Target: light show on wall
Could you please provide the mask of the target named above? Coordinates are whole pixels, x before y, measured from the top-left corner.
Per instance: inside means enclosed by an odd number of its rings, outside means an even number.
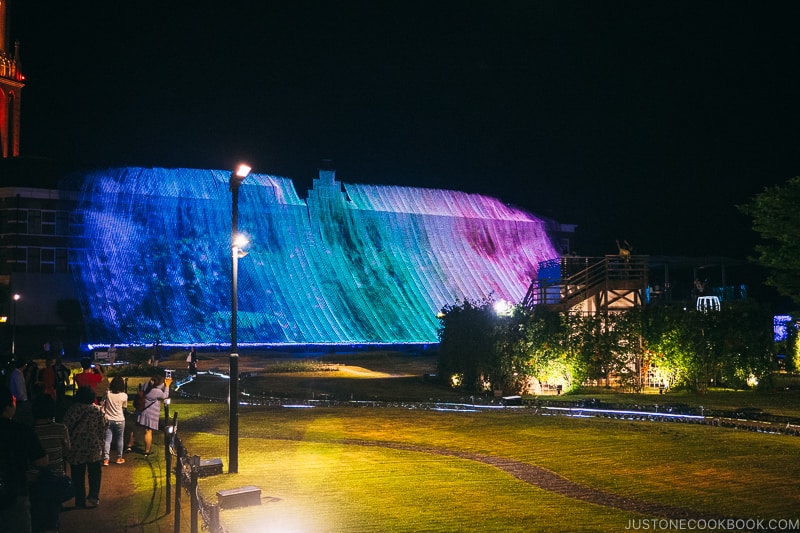
[[[448,190],[338,183],[333,171],[321,170],[306,199],[299,198],[291,179],[263,174],[250,174],[239,189],[239,230],[251,241],[238,263],[238,345],[436,343],[440,309],[461,301],[489,299],[521,302],[541,261],[557,257],[544,220],[489,197]],[[78,206],[71,225],[72,269],[85,320],[88,344],[103,344],[230,345],[231,295],[231,197],[228,171],[190,169],[118,168],[81,175]]]

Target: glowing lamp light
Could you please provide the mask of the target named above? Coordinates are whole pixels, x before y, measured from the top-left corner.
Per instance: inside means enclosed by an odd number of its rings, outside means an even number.
[[[495,313],[499,316],[510,316],[512,308],[511,304],[507,301],[502,299],[495,302],[493,306]]]
[[[246,164],[243,163],[239,165],[238,166],[235,172],[235,176],[238,178],[242,179],[246,178],[249,174],[251,170],[251,167]]]

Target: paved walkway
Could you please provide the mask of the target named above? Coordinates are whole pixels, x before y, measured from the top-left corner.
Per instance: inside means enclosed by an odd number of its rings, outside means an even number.
[[[154,442],[154,453],[146,458],[140,453],[133,452],[126,456],[126,463],[120,465],[112,464],[102,469],[102,476],[99,507],[89,509],[76,509],[72,500],[65,503],[61,516],[61,533],[84,533],[88,532],[107,533],[172,533],[174,529],[172,515],[165,515],[166,495],[164,490],[165,466],[163,446],[159,449]],[[135,480],[139,480],[137,486]]]

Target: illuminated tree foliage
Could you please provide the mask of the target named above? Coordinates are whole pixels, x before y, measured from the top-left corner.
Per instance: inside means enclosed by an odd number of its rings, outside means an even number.
[[[646,349],[645,332],[646,308],[637,307],[629,310],[624,313],[610,315],[609,319],[613,322],[614,343],[612,349],[614,354],[615,372],[619,377],[622,385],[636,392],[641,392],[646,384],[645,378],[649,368],[652,355],[650,351]]]
[[[565,390],[574,389],[590,378],[609,386],[613,381],[629,391],[640,392],[647,383],[648,371],[656,372],[668,387],[704,391],[710,387],[744,388],[768,375],[775,367],[775,347],[772,337],[772,317],[768,309],[752,301],[728,302],[720,311],[707,313],[664,306],[649,306],[606,315],[586,315],[558,313],[541,306],[531,311],[516,309],[506,316],[497,316],[490,302],[477,303],[467,301],[459,305],[448,307],[442,319],[439,372],[440,377],[469,391],[482,392],[494,387],[509,392],[538,392],[542,383],[562,383]]]
[[[738,208],[744,213],[752,217],[754,230],[761,236],[764,242],[756,246],[757,262],[768,269],[769,273],[767,283],[773,286],[783,295],[790,297],[796,302],[800,303],[800,209],[800,176],[788,180],[785,184],[766,188],[753,198],[751,202]]]
[[[690,322],[692,314],[679,308],[667,306],[652,306],[640,310],[643,341],[647,367],[658,369],[665,386],[670,388],[687,384],[692,358],[691,352],[687,350],[683,338],[686,328]]]
[[[553,378],[563,376],[564,364],[567,358],[569,336],[572,331],[567,322],[568,316],[551,310],[544,306],[538,306],[531,312],[523,311],[525,318],[525,322],[522,328],[523,344],[522,349],[527,355],[527,375],[538,382],[551,382]]]
[[[604,381],[607,387],[612,373],[621,367],[618,353],[621,347],[618,330],[612,326],[613,322],[613,316],[598,315],[580,316],[577,322],[578,328],[581,332],[579,346],[583,347],[585,361],[587,366],[588,378]]]

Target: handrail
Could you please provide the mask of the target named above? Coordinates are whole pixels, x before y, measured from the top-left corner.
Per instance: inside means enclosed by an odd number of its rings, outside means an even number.
[[[649,268],[649,256],[629,256],[607,255],[603,257],[575,257],[567,256],[540,263],[538,279],[533,281],[523,302],[524,306],[530,308],[536,304],[558,305],[571,307],[587,299],[601,291],[617,288],[621,285],[631,288],[642,288],[646,286]]]

